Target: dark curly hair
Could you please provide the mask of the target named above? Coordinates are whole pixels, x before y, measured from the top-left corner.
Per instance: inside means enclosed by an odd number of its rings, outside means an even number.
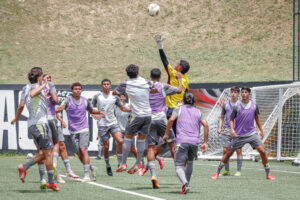
[[[137,78],[139,70],[139,67],[133,64],[131,64],[127,66],[126,69],[127,75],[131,78]]]
[[[190,105],[194,105],[195,101],[195,99],[194,94],[190,92],[186,92],[184,95],[184,100],[183,98],[185,106],[186,104]]]
[[[30,82],[30,83],[34,84],[32,83],[37,83],[38,81],[38,77],[40,77],[43,73],[42,68],[40,67],[33,67],[28,74],[28,79]]]

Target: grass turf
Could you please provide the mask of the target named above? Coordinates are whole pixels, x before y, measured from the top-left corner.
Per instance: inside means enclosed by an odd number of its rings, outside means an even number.
[[[220,177],[217,181],[210,178],[215,171],[219,161],[213,161],[199,160],[194,162],[194,169],[193,176],[190,183],[192,188],[191,192],[186,195],[180,195],[181,185],[175,173],[173,160],[169,160],[165,161],[165,168],[160,170],[157,162],[156,165],[158,179],[161,189],[153,191],[150,180],[150,173],[148,172],[142,177],[138,177],[138,174],[130,175],[126,173],[114,173],[113,178],[106,175],[104,160],[96,160],[91,157],[91,163],[97,167],[97,183],[117,188],[164,199],[245,199],[299,199],[300,168],[291,166],[291,162],[271,162],[271,173],[276,176],[276,181],[269,181],[265,179],[265,173],[260,163],[249,161],[243,161],[242,176],[238,177],[231,176],[227,177]],[[29,199],[94,199],[98,198],[103,199],[145,199],[141,197],[117,191],[105,189],[97,186],[75,181],[65,177],[66,184],[59,184],[60,191],[58,193],[50,190],[46,192],[39,189],[39,176],[37,166],[33,166],[27,174],[25,185],[18,179],[17,165],[27,161],[23,155],[17,157],[0,157],[1,168],[0,173],[0,199],[20,199],[24,200]],[[73,171],[81,177],[83,177],[83,167],[77,158],[70,158],[71,164]],[[236,161],[231,161],[231,171],[234,175],[236,168]],[[111,160],[112,169],[116,169],[117,159],[113,157]],[[64,174],[65,170],[62,162],[59,160],[58,169]],[[128,162],[129,167],[135,162],[131,158]]]

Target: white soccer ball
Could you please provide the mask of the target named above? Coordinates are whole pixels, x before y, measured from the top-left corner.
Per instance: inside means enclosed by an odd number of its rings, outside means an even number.
[[[35,157],[34,156],[32,153],[28,153],[27,155],[27,159],[31,159]]]
[[[152,3],[148,6],[148,14],[151,16],[155,16],[159,14],[160,10],[160,6],[158,4]]]

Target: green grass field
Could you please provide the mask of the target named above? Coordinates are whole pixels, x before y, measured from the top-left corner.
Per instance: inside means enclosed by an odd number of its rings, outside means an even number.
[[[0,173],[0,199],[10,200],[11,199],[20,199],[24,200],[31,199],[53,199],[57,200],[78,199],[148,199],[136,195],[125,193],[127,191],[135,192],[141,194],[151,196],[153,200],[154,198],[167,199],[203,199],[207,200],[230,199],[236,199],[240,200],[247,199],[262,199],[266,200],[285,199],[299,199],[300,171],[300,167],[293,167],[290,162],[270,162],[271,166],[271,173],[276,176],[276,181],[269,181],[265,179],[265,173],[260,163],[249,161],[243,161],[242,177],[221,177],[217,181],[210,178],[217,168],[218,161],[213,161],[199,160],[194,162],[194,168],[193,177],[191,180],[192,191],[186,195],[180,195],[181,185],[175,173],[173,160],[166,160],[164,169],[160,170],[158,164],[156,165],[158,179],[161,189],[157,190],[153,190],[150,182],[150,173],[148,172],[142,177],[138,177],[138,174],[130,175],[126,173],[114,173],[113,177],[106,176],[104,160],[96,160],[91,157],[91,163],[97,167],[97,184],[102,184],[102,187],[65,178],[66,184],[59,184],[60,191],[58,193],[51,190],[46,192],[39,189],[39,178],[37,166],[33,166],[27,174],[26,181],[23,185],[19,179],[17,169],[18,164],[28,161],[24,156],[16,157],[0,157],[1,168]],[[83,176],[83,168],[77,158],[70,158],[73,171],[81,177]],[[232,173],[235,173],[236,166],[236,162],[232,160],[231,165]],[[65,172],[63,164],[59,159],[59,168],[61,172]],[[116,167],[116,160],[113,156],[111,163],[114,170]],[[113,187],[114,190],[103,188],[103,185]],[[129,166],[135,161],[131,159],[128,162]],[[115,191],[116,187],[125,191]]]

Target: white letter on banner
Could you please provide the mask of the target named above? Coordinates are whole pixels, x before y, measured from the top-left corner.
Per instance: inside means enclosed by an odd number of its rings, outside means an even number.
[[[33,140],[28,137],[28,130],[27,121],[21,121],[19,120],[19,138],[19,146],[21,150],[36,150],[36,147]],[[29,114],[26,106],[25,106],[21,115],[22,115],[28,118],[29,116]],[[21,96],[21,92],[23,91],[20,91],[18,96],[19,102],[20,104]]]
[[[10,121],[14,119],[15,115],[14,91],[12,90],[0,90],[0,116],[0,149],[2,149],[3,145],[3,131],[6,130],[8,131],[8,149],[11,150],[17,150],[17,143],[16,126],[10,124]],[[4,122],[5,106],[7,106],[7,122]]]

